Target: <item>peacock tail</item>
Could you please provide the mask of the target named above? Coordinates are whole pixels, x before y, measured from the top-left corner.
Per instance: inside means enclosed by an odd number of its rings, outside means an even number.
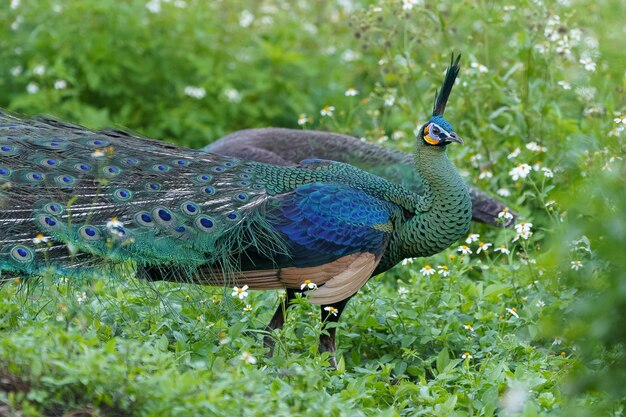
[[[282,243],[261,213],[268,194],[253,176],[253,165],[237,159],[194,151],[139,137],[98,134],[83,128],[49,120],[21,120],[2,113],[0,117],[0,228],[0,270],[20,274],[33,274],[47,266],[63,272],[101,264],[104,258],[115,262],[131,260],[142,266],[153,265],[178,265],[190,269],[209,262],[227,263],[229,246],[236,240],[240,250],[252,243],[238,238],[250,229],[263,238],[255,242],[259,251],[275,251]]]

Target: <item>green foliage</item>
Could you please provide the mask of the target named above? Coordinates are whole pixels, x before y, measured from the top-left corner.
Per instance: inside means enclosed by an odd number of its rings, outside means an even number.
[[[266,359],[261,331],[276,306],[276,293],[254,293],[241,302],[222,289],[156,284],[156,290],[125,272],[116,281],[99,277],[80,283],[56,282],[54,278],[5,284],[0,293],[0,400],[23,415],[57,415],[85,407],[103,415],[184,415],[483,416],[622,415],[626,341],[621,321],[626,314],[624,161],[624,93],[623,28],[618,1],[520,1],[513,5],[447,1],[402,8],[411,1],[349,2],[230,2],[172,1],[143,2],[83,1],[15,1],[0,10],[0,106],[29,114],[44,112],[95,128],[119,125],[156,137],[198,147],[227,132],[247,127],[300,125],[353,133],[406,151],[412,147],[412,131],[430,115],[435,85],[439,85],[451,52],[461,52],[463,68],[445,114],[467,145],[450,149],[450,156],[471,183],[504,197],[522,216],[517,229],[501,230],[473,225],[472,236],[441,255],[400,266],[372,282],[352,301],[338,326],[339,370],[328,370],[326,356],[315,353],[320,327],[316,309],[302,298],[290,309],[286,329],[274,333],[279,353]],[[463,244],[473,253],[464,255],[457,249]],[[343,94],[351,87],[360,92],[355,96]]]

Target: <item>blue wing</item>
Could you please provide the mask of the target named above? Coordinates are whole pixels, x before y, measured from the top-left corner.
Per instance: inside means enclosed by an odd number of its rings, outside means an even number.
[[[274,214],[276,219],[273,225],[284,237],[291,254],[290,266],[303,267],[322,265],[344,256],[356,253],[370,253],[378,257],[383,253],[392,229],[391,219],[395,208],[393,204],[371,196],[361,190],[338,184],[311,183],[297,187],[294,192],[279,197]]]

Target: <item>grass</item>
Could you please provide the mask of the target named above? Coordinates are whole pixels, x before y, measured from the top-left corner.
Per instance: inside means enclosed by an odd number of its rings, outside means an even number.
[[[621,321],[626,314],[624,239],[626,235],[624,184],[624,91],[623,28],[618,1],[522,1],[512,4],[442,1],[433,6],[400,1],[319,3],[263,2],[151,2],[76,1],[69,4],[43,1],[13,2],[0,12],[4,35],[0,37],[0,106],[29,115],[44,112],[94,128],[122,125],[150,136],[197,147],[236,129],[271,125],[335,130],[410,152],[414,128],[428,117],[434,91],[452,51],[462,51],[463,70],[445,114],[467,145],[449,150],[450,156],[468,181],[500,197],[521,214],[517,229],[502,230],[473,224],[468,244],[461,241],[437,256],[406,263],[371,281],[349,305],[338,327],[339,369],[328,368],[328,357],[315,352],[321,327],[316,309],[301,298],[289,309],[286,329],[274,333],[279,352],[266,359],[262,332],[277,304],[278,293],[252,293],[242,302],[231,297],[230,290],[136,281],[130,268],[121,269],[114,279],[95,275],[74,283],[55,276],[7,281],[0,290],[0,413],[8,415],[161,415],[500,416],[622,416],[626,375],[625,338]],[[319,114],[325,106],[333,106],[332,116]],[[480,242],[494,245],[478,253]],[[472,254],[458,252],[466,244]],[[494,251],[503,244],[509,253]],[[352,87],[359,95],[344,95]]]

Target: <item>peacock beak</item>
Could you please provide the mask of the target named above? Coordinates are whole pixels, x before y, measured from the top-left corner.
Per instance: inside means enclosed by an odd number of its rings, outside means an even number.
[[[448,141],[452,142],[456,142],[462,145],[464,144],[464,142],[455,132],[451,133],[447,139]]]

